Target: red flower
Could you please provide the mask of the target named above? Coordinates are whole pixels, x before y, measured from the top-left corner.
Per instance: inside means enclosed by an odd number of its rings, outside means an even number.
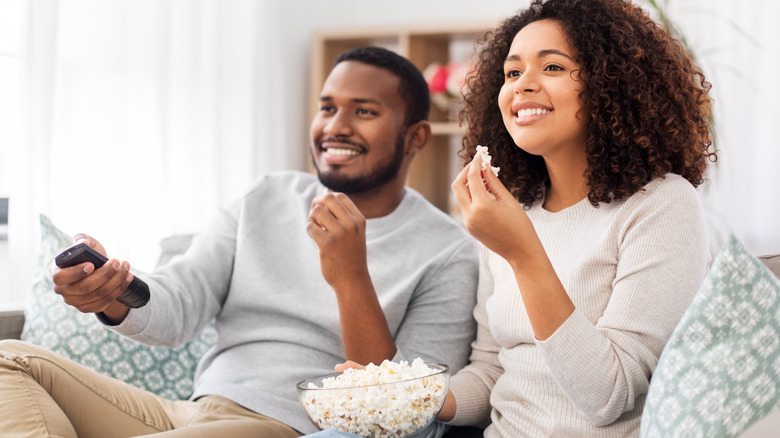
[[[449,69],[445,66],[439,63],[434,62],[424,70],[424,76],[428,84],[430,92],[433,94],[438,93],[447,93],[447,82],[449,75]]]

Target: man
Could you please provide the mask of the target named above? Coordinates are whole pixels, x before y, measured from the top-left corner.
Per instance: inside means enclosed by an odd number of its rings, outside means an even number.
[[[205,232],[196,237],[185,255],[146,277],[152,296],[147,306],[131,310],[114,300],[133,278],[127,263],[113,259],[97,270],[89,263],[62,269],[51,267],[56,290],[69,305],[91,313],[118,332],[148,344],[176,346],[188,341],[214,319],[220,338],[199,364],[192,401],[169,401],[87,370],[36,347],[16,341],[0,343],[0,429],[22,436],[132,436],[152,434],[169,437],[228,436],[292,437],[315,431],[298,404],[295,382],[332,371],[333,365],[349,360],[364,363],[417,358],[450,364],[454,372],[466,363],[474,329],[472,314],[478,270],[474,243],[457,224],[404,184],[411,159],[430,138],[428,88],[419,71],[407,60],[385,49],[366,47],[342,53],[322,89],[317,114],[311,126],[311,153],[319,177],[300,172],[279,172],[263,176],[246,195],[220,212]],[[103,246],[87,235],[76,238],[105,253]]]

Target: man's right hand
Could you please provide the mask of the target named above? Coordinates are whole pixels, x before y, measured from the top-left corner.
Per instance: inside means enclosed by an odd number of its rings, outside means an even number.
[[[129,311],[128,307],[115,300],[128,286],[133,279],[128,262],[121,262],[115,259],[110,259],[101,267],[96,269],[92,263],[88,262],[65,268],[59,268],[53,261],[50,267],[50,271],[54,285],[55,292],[62,296],[66,304],[73,306],[83,313],[103,313],[110,322],[117,324],[123,321]],[[77,234],[74,238],[74,244],[83,242],[102,254],[106,255],[105,249],[98,241],[91,237],[83,234]]]

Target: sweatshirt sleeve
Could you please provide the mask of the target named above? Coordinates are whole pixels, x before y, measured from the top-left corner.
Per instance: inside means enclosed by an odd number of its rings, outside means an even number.
[[[478,272],[477,252],[475,242],[469,237],[463,235],[437,256],[436,262],[430,266],[430,271],[415,288],[414,296],[405,310],[403,321],[395,337],[397,351],[394,361],[402,359],[410,361],[417,357],[421,357],[448,365],[452,373],[462,368],[468,360],[470,342],[474,339],[475,329],[472,313],[475,303],[475,294]]]
[[[608,304],[595,326],[578,308],[550,338],[536,343],[551,373],[561,389],[588,421],[597,426],[610,424],[625,412],[632,410],[639,396],[647,393],[651,376],[666,342],[698,289],[708,269],[709,259],[707,228],[698,194],[688,183],[681,179],[682,184],[667,184],[653,193],[641,193],[631,199],[617,235],[618,255],[617,270]]]
[[[216,315],[228,291],[234,262],[236,235],[236,218],[240,203],[236,202],[231,206],[220,211],[212,220],[203,233],[198,234],[185,254],[173,260],[167,265],[142,278],[150,287],[150,301],[146,306],[131,310],[122,323],[111,328],[121,334],[146,344],[173,347],[177,347],[193,339]]]

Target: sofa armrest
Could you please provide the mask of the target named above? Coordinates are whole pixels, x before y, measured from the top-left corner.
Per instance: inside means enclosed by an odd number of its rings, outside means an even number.
[[[17,305],[0,305],[0,339],[19,339],[23,328],[25,316],[24,313],[23,304]]]
[[[774,255],[763,255],[758,257],[774,274],[774,275],[780,279],[780,254],[776,254]]]

